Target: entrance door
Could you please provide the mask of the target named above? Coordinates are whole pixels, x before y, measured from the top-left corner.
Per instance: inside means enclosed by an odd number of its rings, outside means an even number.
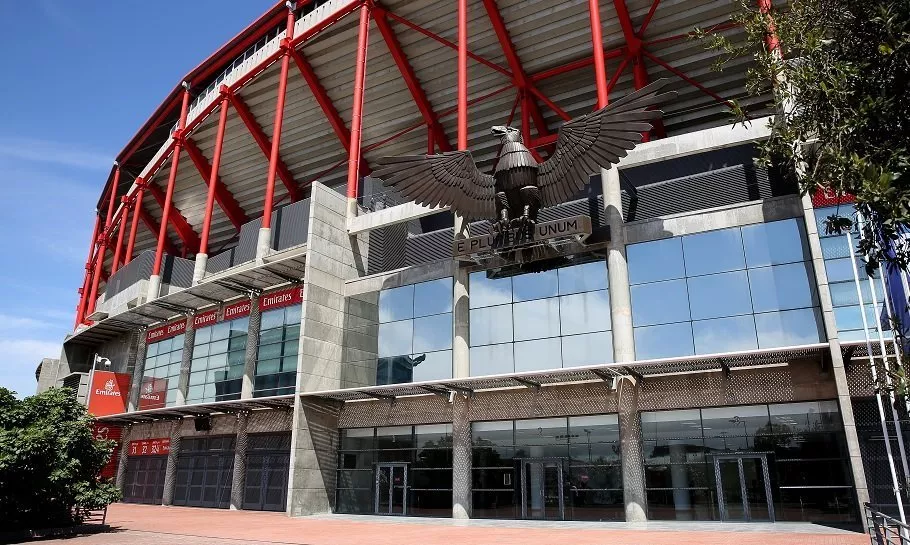
[[[407,464],[401,463],[382,463],[376,465],[375,499],[375,513],[389,515],[407,515],[407,501],[408,471]]]
[[[564,493],[563,458],[544,458],[542,459],[522,459],[521,464],[521,474],[522,518],[526,519],[559,520],[564,520]]]
[[[766,456],[762,454],[717,456],[714,460],[714,466],[720,517],[722,521],[774,521],[774,511],[771,499],[768,464]]]

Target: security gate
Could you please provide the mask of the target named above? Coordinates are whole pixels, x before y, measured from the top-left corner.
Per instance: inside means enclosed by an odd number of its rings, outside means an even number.
[[[123,493],[123,501],[129,503],[158,504],[162,503],[167,460],[167,456],[159,455],[155,456],[128,456]]]
[[[243,504],[244,510],[284,511],[286,507],[287,489],[289,477],[290,445],[291,438],[289,432],[280,434],[264,434],[250,435],[247,449],[245,486]]]
[[[228,508],[230,504],[230,494],[233,477],[234,445],[234,436],[218,437],[184,438],[181,442],[178,456],[176,482],[173,504],[182,506]]]

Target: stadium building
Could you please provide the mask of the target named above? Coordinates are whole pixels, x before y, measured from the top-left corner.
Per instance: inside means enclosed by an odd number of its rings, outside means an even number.
[[[729,59],[719,73],[711,68],[717,56],[691,37],[695,28],[745,41],[728,0],[451,0],[304,0],[278,4],[185,76],[121,151],[101,193],[72,335],[67,336],[59,363],[41,365],[43,382],[84,388],[100,431],[121,439],[114,474],[127,502],[288,512],[292,516],[327,512],[468,518],[599,520],[787,521],[858,522],[863,501],[894,511],[904,505],[906,407],[873,395],[893,348],[887,318],[902,311],[902,281],[866,275],[852,235],[825,236],[824,218],[852,212],[846,199],[800,196],[792,174],[757,161],[773,111],[743,88],[753,57]],[[488,221],[464,221],[444,206],[418,205],[371,175],[382,157],[470,150],[481,172],[492,172],[500,146],[490,127],[513,125],[539,162],[554,156],[560,126],[664,77],[677,96],[661,105],[664,116],[615,167],[594,174],[585,188],[540,211],[540,224],[554,228],[519,248],[490,242]],[[732,124],[728,106],[734,99],[751,113],[752,123]]]

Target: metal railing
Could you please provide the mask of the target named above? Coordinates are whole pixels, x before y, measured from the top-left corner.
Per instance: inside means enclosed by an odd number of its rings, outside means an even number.
[[[870,536],[870,541],[872,545],[910,545],[910,526],[886,514],[874,510],[869,503],[865,503],[864,508],[867,532]]]

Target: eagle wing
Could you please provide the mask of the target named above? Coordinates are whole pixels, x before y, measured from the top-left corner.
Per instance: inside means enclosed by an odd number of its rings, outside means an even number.
[[[396,189],[405,197],[425,206],[447,206],[469,220],[495,217],[494,190],[494,178],[478,170],[469,151],[465,150],[431,155],[418,155],[381,158],[377,163],[381,166],[371,175],[381,179],[386,186]]]
[[[650,130],[654,122],[660,119],[662,111],[647,109],[675,96],[675,92],[659,93],[669,80],[661,79],[610,104],[603,108],[565,123],[559,130],[556,150],[548,160],[541,164],[538,173],[538,182],[543,206],[552,206],[566,201],[581,191],[588,184],[590,176],[619,162],[642,138],[641,133]]]

